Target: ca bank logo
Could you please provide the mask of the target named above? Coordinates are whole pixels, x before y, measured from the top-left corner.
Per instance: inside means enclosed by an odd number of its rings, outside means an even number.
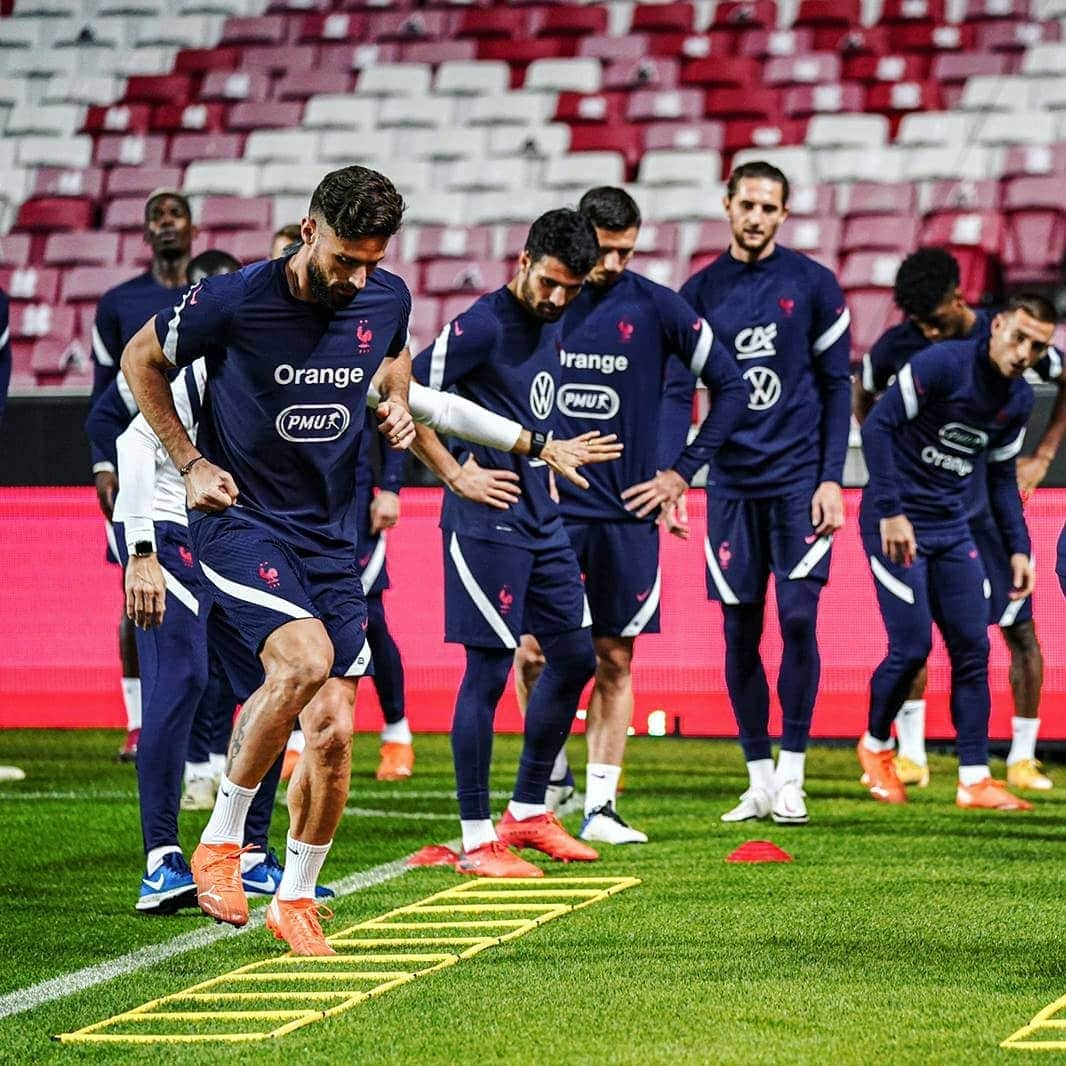
[[[285,440],[296,443],[318,443],[336,440],[344,434],[350,423],[350,414],[347,408],[338,404],[305,404],[290,406],[281,411],[276,419],[276,427],[279,434]]]
[[[762,411],[770,409],[780,400],[782,388],[780,378],[772,369],[762,366],[755,366],[750,368],[743,374],[743,378],[749,383],[750,389],[748,404],[748,408],[753,411]]]
[[[533,379],[530,390],[530,405],[533,415],[540,420],[545,420],[549,418],[552,412],[555,398],[555,383],[551,373],[542,370]]]
[[[737,334],[734,343],[737,360],[776,356],[775,342],[777,333],[777,323],[770,323],[764,326],[760,325],[746,328]]]

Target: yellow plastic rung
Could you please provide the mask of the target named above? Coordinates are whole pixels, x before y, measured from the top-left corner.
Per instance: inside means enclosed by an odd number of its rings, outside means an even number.
[[[336,957],[348,960],[358,960],[372,962],[413,962],[424,961],[435,962],[456,960],[458,956],[452,953],[387,953],[375,954],[361,953],[355,954],[341,954]],[[358,946],[357,942],[330,939],[330,945],[337,947],[342,947],[352,945]]]
[[[461,904],[423,907],[417,909],[411,908],[408,913],[465,913],[484,914],[501,912],[506,913],[516,913],[523,912],[542,913],[559,910],[564,911],[570,908],[570,904],[564,903],[547,904],[537,903],[495,903],[491,904],[475,904],[471,905]]]
[[[159,1002],[171,1002],[189,1000],[200,1002],[212,1002],[221,1000],[238,1002],[245,1001],[257,1001],[274,999],[285,1000],[326,1000],[343,998],[363,993],[352,993],[348,991],[300,991],[287,991],[228,992],[208,993],[177,993]]]
[[[456,921],[450,922],[416,922],[412,923],[402,922],[391,923],[387,928],[404,929],[437,929],[460,928],[485,928],[497,926],[503,926],[520,927],[534,924],[531,919],[500,919],[494,920]],[[373,928],[369,926],[364,928]]]
[[[305,1010],[247,1010],[229,1011],[217,1010],[135,1013],[130,1013],[124,1017],[124,1021],[133,1022],[167,1020],[165,1021],[199,1021],[205,1019],[259,1019],[263,1020],[314,1017],[320,1015],[322,1011],[303,1009]]]
[[[459,936],[457,937],[412,937],[376,938],[350,938],[338,939],[334,937],[330,937],[330,943],[358,946],[373,947],[396,945],[411,946],[417,946],[425,944],[438,945],[467,945],[490,944],[497,942],[495,937]]]
[[[263,1032],[216,1034],[128,1034],[84,1033],[77,1032],[66,1034],[59,1034],[56,1039],[63,1043],[140,1043],[144,1044],[155,1043],[195,1043],[212,1041],[242,1042],[264,1040],[273,1034]]]
[[[246,982],[293,981],[309,981],[339,977],[348,980],[389,980],[402,977],[413,977],[413,973],[402,971],[360,971],[354,972],[320,971],[315,973],[299,972],[301,973],[274,972],[254,974],[235,974],[225,975],[221,980]]]
[[[600,889],[553,889],[549,891],[535,891],[530,889],[489,891],[469,891],[462,894],[463,898],[496,899],[503,897],[507,899],[525,899],[549,896],[557,896],[567,898],[591,898],[603,896]]]

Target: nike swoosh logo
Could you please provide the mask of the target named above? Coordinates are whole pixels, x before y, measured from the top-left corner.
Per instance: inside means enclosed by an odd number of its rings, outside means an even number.
[[[299,853],[290,848],[287,848],[288,853],[294,856],[295,857],[299,858]]]
[[[221,786],[219,790],[225,798],[231,798],[232,793],[225,791]]]
[[[154,890],[158,890],[162,888],[165,881],[165,874],[161,873],[155,881],[148,878],[143,878],[143,883]]]
[[[607,775],[603,774],[592,773],[591,776],[597,779],[606,779]]]

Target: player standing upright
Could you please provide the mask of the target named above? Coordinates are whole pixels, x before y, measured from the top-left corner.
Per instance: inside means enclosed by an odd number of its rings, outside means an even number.
[[[894,298],[907,319],[886,331],[863,358],[863,373],[854,380],[854,408],[857,419],[864,422],[878,395],[884,392],[913,355],[938,341],[989,335],[993,313],[970,308],[959,288],[959,264],[949,252],[940,248],[923,248],[904,259],[895,278]],[[1011,577],[1009,554],[990,510],[984,452],[974,458],[977,469],[971,480],[970,527],[991,585],[990,622],[998,625],[1011,655],[1010,680],[1013,695],[1012,744],[1007,759],[1009,784],[1022,789],[1048,790],[1052,780],[1042,773],[1035,757],[1044,662],[1033,619],[1032,597],[1010,599]],[[1058,394],[1052,415],[1033,456],[1017,459],[1019,487],[1026,496],[1044,479],[1066,429],[1066,382],[1061,354],[1052,347],[1031,369],[1043,380],[1057,382]],[[925,748],[925,699],[926,670],[922,668],[895,722],[899,741],[896,768],[902,782],[924,787],[930,778]]]
[[[726,650],[726,681],[749,773],[750,786],[723,820],[736,821],[771,816],[781,824],[803,824],[808,818],[803,789],[806,748],[820,673],[816,626],[819,597],[828,576],[832,536],[844,523],[841,481],[850,424],[849,313],[834,274],[809,258],[779,245],[775,237],[788,212],[789,181],[779,169],[761,161],[736,167],[729,179],[725,207],[733,235],[729,249],[688,281],[680,293],[708,320],[717,338],[733,351],[749,390],[747,416],[718,453],[707,475],[707,595],[722,604]],[[769,692],[759,648],[764,626],[765,596],[769,575],[773,573],[784,652],[777,687],[783,714],[781,749],[775,771],[768,732]],[[691,384],[670,393],[679,411],[664,424],[686,424],[691,408]]]
[[[622,188],[599,187],[584,194],[578,208],[595,226],[600,257],[577,298],[569,305],[563,318],[560,384],[556,400],[558,425],[565,436],[596,429],[616,435],[626,445],[621,461],[588,469],[589,490],[560,482],[560,505],[567,531],[584,575],[597,659],[596,682],[588,705],[584,840],[618,844],[646,842],[647,835],[629,826],[616,811],[616,793],[633,705],[631,666],[636,636],[659,631],[659,533],[646,491],[666,491],[672,499],[683,492],[694,473],[710,460],[743,415],[747,392],[730,353],[717,343],[708,324],[678,294],[627,269],[638,239],[641,217],[638,206]],[[658,473],[660,398],[672,355],[688,373],[705,381],[712,395],[712,411],[696,441]],[[526,665],[537,643],[524,636],[521,665]]]
[[[1055,325],[1055,311],[1043,297],[1019,295],[993,320],[989,334],[975,331],[969,339],[935,344],[908,361],[863,426],[863,442],[870,478],[863,494],[860,524],[889,641],[888,652],[871,679],[868,729],[856,749],[872,796],[886,803],[902,803],[907,798],[893,761],[892,723],[929,653],[934,620],[945,639],[952,665],[951,708],[960,765],[956,803],[961,807],[1025,810],[1032,808],[991,778],[988,765],[988,599],[992,590],[969,521],[973,477],[985,475],[976,459],[987,451],[988,498],[1010,565],[1009,599],[1015,603],[1031,595],[1034,580],[1029,543],[1014,469],[1033,403],[1033,392],[1023,378],[1025,371],[1046,354]]]
[[[185,287],[192,244],[196,233],[188,200],[180,190],[163,188],[151,193],[145,204],[144,240],[153,253],[148,271],[105,292],[97,307],[92,339],[94,378],[90,404],[94,404],[110,383],[118,377],[122,397],[127,405],[131,419],[138,409],[124,378],[119,373],[119,361],[125,345],[153,314],[174,303],[176,291]],[[122,760],[135,759],[141,715],[140,679],[133,630],[123,610],[119,628],[120,653],[123,665],[123,694],[127,717],[127,737],[118,757]],[[113,463],[93,446],[92,451],[93,473],[100,506],[108,525],[109,559],[119,562],[110,523],[118,484]]]
[[[12,356],[10,340],[9,311],[9,300],[6,293],[0,288],[0,423],[2,423],[7,398],[12,366]]]

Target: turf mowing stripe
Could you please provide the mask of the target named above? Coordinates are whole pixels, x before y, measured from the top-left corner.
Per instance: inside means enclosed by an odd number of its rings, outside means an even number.
[[[182,934],[168,941],[138,949],[125,955],[0,996],[0,1018],[32,1010],[47,1003],[101,984],[116,977],[124,976],[155,965],[167,959],[261,927],[264,921],[264,908],[251,915],[248,925],[240,928],[215,924]],[[397,878],[408,870],[407,862],[412,856],[408,855],[367,870],[354,873],[330,885],[338,899]],[[453,840],[448,846],[457,849],[462,842]]]
[[[448,821],[455,822],[456,814],[411,812],[353,807],[345,807],[344,816],[422,821]]]

